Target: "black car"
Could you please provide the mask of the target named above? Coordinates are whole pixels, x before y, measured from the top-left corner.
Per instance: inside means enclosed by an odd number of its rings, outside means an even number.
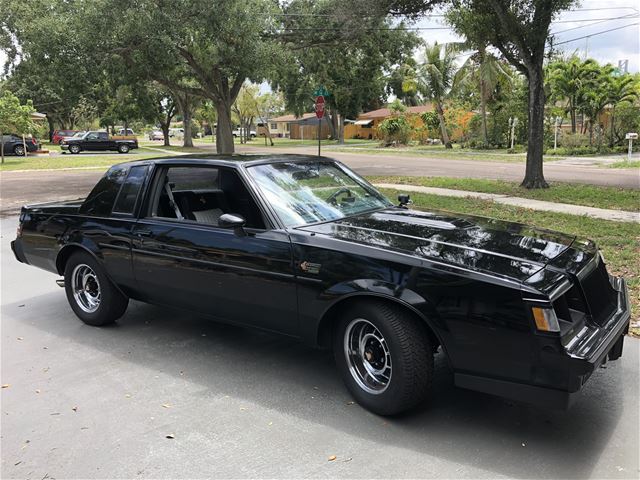
[[[21,136],[13,134],[5,134],[3,137],[4,146],[3,150],[5,155],[10,155],[25,156],[25,151],[24,146],[26,145],[27,152],[34,152],[38,150],[38,144],[36,139],[32,137],[25,138],[24,144]]]
[[[73,154],[77,154],[83,151],[116,151],[120,153],[128,153],[130,150],[138,148],[138,141],[134,138],[114,138],[109,136],[108,132],[104,131],[87,131],[84,135],[77,137],[76,136],[63,138],[59,143],[62,150],[67,151]]]
[[[63,284],[72,310],[88,325],[106,325],[124,315],[129,299],[174,306],[209,315],[220,321],[264,329],[296,337],[310,344],[333,348],[338,367],[349,390],[362,405],[379,414],[395,414],[418,404],[429,394],[435,353],[441,351],[449,363],[458,386],[552,407],[567,407],[595,369],[603,363],[620,357],[630,318],[625,280],[608,275],[603,257],[591,241],[526,225],[439,211],[418,211],[407,208],[408,198],[402,195],[398,206],[391,202],[364,180],[334,160],[293,155],[269,156],[231,156],[147,160],[112,166],[86,199],[22,207],[17,238],[11,245],[18,260],[64,276]]]

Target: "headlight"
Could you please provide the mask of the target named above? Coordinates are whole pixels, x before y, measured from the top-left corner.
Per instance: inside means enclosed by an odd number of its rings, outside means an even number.
[[[558,320],[555,311],[551,308],[532,307],[532,311],[536,326],[539,331],[552,332],[559,332],[560,330]]]

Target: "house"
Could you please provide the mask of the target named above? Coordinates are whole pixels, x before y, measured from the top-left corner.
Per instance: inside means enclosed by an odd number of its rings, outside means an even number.
[[[318,139],[318,120],[315,113],[304,113],[301,117],[297,117],[291,114],[285,115],[271,119],[269,123],[270,131],[273,136],[304,140]],[[329,138],[330,134],[330,129],[326,117],[321,124],[321,139]]]
[[[377,133],[377,125],[392,115],[392,111],[388,108],[382,108],[373,111],[365,112],[358,116],[355,122],[345,125],[345,138],[358,138],[369,139],[378,138]],[[433,104],[407,107],[406,113],[413,114],[418,116],[425,112],[429,112],[434,110]]]

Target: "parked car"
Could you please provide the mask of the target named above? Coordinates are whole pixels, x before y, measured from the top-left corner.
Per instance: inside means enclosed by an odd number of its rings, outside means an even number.
[[[236,128],[236,129],[232,131],[233,136],[234,138],[242,136],[241,135],[241,131],[243,136],[245,134],[245,130],[240,128]],[[250,138],[254,138],[258,135],[256,135],[256,131],[252,130],[250,130],[249,132],[249,136]]]
[[[117,151],[120,153],[127,153],[132,149],[138,149],[138,143],[135,138],[131,139],[126,138],[122,139],[116,139],[109,136],[107,132],[101,131],[89,131],[82,136],[63,139],[60,144],[61,149],[68,151],[73,154],[77,154],[83,151]]]
[[[39,146],[37,140],[32,137],[26,137],[24,144],[22,136],[11,134],[4,134],[4,146],[3,150],[5,155],[10,155],[25,156],[24,146],[26,143],[27,152],[34,152],[38,150]]]
[[[164,135],[162,131],[160,130],[154,130],[150,131],[148,136],[149,140],[153,141],[160,140],[158,141],[163,141],[164,139]]]
[[[592,241],[530,226],[474,216],[408,209],[409,196],[400,194],[397,206],[340,162],[297,155],[243,156],[235,155],[146,160],[121,164],[110,168],[86,199],[22,207],[16,240],[11,245],[17,260],[59,274],[72,310],[84,323],[97,326],[112,323],[125,313],[129,299],[184,308],[233,324],[255,327],[296,337],[312,345],[332,347],[339,372],[356,400],[372,411],[383,415],[399,413],[425,400],[432,382],[435,352],[441,352],[452,369],[456,386],[550,407],[567,407],[595,370],[606,361],[619,359],[631,317],[626,282],[607,273],[605,261]]]
[[[79,132],[78,130],[54,130],[52,137],[52,143],[57,144],[59,144],[61,140],[67,137],[71,137],[75,135],[75,134]]]
[[[170,138],[176,137],[179,138],[183,138],[184,136],[184,129],[182,128],[170,128],[169,130],[169,134]]]

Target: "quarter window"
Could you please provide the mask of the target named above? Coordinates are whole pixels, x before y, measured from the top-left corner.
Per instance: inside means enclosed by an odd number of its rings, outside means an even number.
[[[107,216],[110,214],[116,198],[126,175],[128,169],[121,167],[117,167],[108,171],[96,185],[87,198],[80,209],[80,213],[89,215],[102,216]]]
[[[136,166],[131,168],[117,198],[113,211],[119,213],[132,214],[136,206],[137,200],[147,172],[147,166]]]

